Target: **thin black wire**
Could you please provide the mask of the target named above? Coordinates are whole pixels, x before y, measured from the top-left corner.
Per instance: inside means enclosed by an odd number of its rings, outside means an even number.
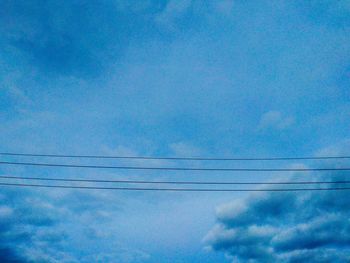
[[[208,182],[196,181],[156,181],[134,180],[111,180],[89,179],[81,179],[59,178],[51,178],[33,177],[11,176],[0,176],[0,179],[18,179],[29,180],[52,181],[75,182],[85,182],[108,183],[115,183],[138,184],[166,184],[199,185],[293,185],[316,184],[350,184],[350,181],[308,181],[286,182],[222,182],[212,181]]]
[[[45,154],[23,153],[1,152],[0,155],[7,156],[16,156],[39,157],[43,157],[66,158],[80,158],[103,159],[132,159],[155,160],[181,160],[204,161],[265,161],[300,160],[314,160],[337,159],[350,159],[350,156],[326,156],[312,157],[308,156],[304,157],[271,157],[253,158],[249,157],[245,158],[221,158],[199,157],[167,157],[145,156],[116,156],[94,155],[75,155],[53,154]]]
[[[336,187],[320,188],[302,188],[268,189],[214,189],[182,188],[145,188],[123,187],[107,187],[85,186],[78,186],[56,185],[29,184],[5,183],[0,183],[0,185],[5,186],[28,187],[54,188],[76,189],[97,190],[115,190],[138,191],[166,191],[189,192],[274,192],[309,191],[327,191],[346,190],[350,190],[350,187],[346,187],[340,188]]]
[[[234,172],[296,172],[319,171],[350,171],[350,167],[336,168],[203,168],[181,167],[145,167],[123,166],[112,166],[90,165],[86,165],[64,164],[42,163],[24,162],[12,162],[0,161],[0,164],[9,165],[15,165],[36,166],[53,167],[76,168],[106,169],[112,169],[135,170],[159,170],[182,171],[211,171]]]

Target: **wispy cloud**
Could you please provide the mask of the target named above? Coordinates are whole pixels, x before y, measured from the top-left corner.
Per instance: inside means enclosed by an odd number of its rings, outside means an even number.
[[[260,120],[258,127],[259,130],[272,129],[276,129],[281,130],[286,129],[293,125],[295,121],[293,117],[284,115],[280,112],[278,111],[270,111],[263,114]]]

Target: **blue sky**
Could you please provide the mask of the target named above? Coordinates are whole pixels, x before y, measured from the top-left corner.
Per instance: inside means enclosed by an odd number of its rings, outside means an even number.
[[[350,81],[350,2],[345,0],[329,1],[240,1],[236,0],[198,1],[193,0],[147,1],[8,1],[0,2],[0,151],[118,155],[216,156],[301,156],[346,153],[349,145]],[[345,249],[349,249],[347,212],[337,205],[332,211],[339,216],[326,220],[312,209],[311,204],[321,211],[328,211],[327,201],[335,197],[331,194],[305,196],[306,201],[294,206],[306,212],[277,227],[289,234],[308,220],[315,220],[314,228],[310,227],[308,240],[315,239],[316,226],[328,228],[323,222],[341,222],[344,227],[327,234],[347,237],[340,241],[314,246],[294,247],[280,244],[289,240],[277,235],[270,225],[287,215],[283,213],[271,215],[271,221],[265,222],[264,236],[251,234],[259,217],[250,217],[241,228],[227,222],[244,219],[246,214],[238,209],[244,204],[249,207],[247,214],[254,215],[267,212],[255,204],[260,198],[240,193],[134,193],[103,191],[46,190],[3,188],[0,194],[0,241],[0,258],[5,262],[128,262],[248,262],[271,262],[277,258],[285,262],[302,262],[302,258],[319,255],[314,262],[347,262]],[[104,178],[165,179],[209,179],[231,180],[233,174],[185,173],[134,172],[12,167],[1,166],[1,175],[21,175]],[[251,246],[257,251],[258,242],[271,242],[260,249],[265,253],[253,255],[241,250],[241,246],[250,247],[231,234],[235,231],[252,238]],[[253,167],[278,166],[318,166],[326,164],[293,162],[280,164],[249,163]],[[248,174],[250,180],[268,180],[286,175],[280,174]],[[246,163],[185,163],[189,165],[243,167]],[[276,202],[283,200],[283,195],[267,195],[265,209],[270,211]],[[184,162],[152,161],[149,165],[182,166]],[[122,164],[143,165],[141,161],[117,161]],[[236,174],[235,178],[246,180],[247,174]],[[346,161],[327,165],[346,165]],[[325,256],[331,252],[335,256],[331,259]],[[290,199],[294,202],[297,197],[291,194]],[[225,221],[222,210],[230,220]],[[323,179],[332,174],[321,174]],[[111,165],[116,161],[102,162]]]

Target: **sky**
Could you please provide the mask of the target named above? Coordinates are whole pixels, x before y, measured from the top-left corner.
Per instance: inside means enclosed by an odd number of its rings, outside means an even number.
[[[0,152],[13,152],[106,155],[239,157],[349,155],[350,135],[350,2],[346,0],[271,1],[209,0],[82,1],[1,0],[0,9]],[[241,192],[230,193],[132,192],[94,190],[18,188],[0,186],[0,262],[182,262],[251,262],[349,262],[350,236],[349,206],[346,192],[320,192],[250,194]],[[154,180],[185,180],[258,181],[320,179],[329,181],[346,179],[346,172],[294,173],[229,173],[194,171],[135,171],[30,167],[0,165],[0,176],[20,176]],[[340,167],[349,165],[349,161],[227,162],[195,162],[160,160],[90,160],[0,156],[1,161],[61,162],[80,164],[152,166],[225,167]],[[1,182],[26,182],[22,180],[0,179]]]

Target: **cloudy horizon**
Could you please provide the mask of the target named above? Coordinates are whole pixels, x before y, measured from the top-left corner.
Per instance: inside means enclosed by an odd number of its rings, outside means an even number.
[[[222,0],[217,1],[175,0],[127,1],[122,0],[82,1],[2,0],[0,6],[0,152],[40,153],[78,155],[204,157],[214,158],[320,156],[349,155],[350,114],[350,4],[347,0],[327,1],[256,1]],[[103,190],[56,189],[7,187],[2,184],[0,194],[0,262],[172,262],[176,263],[259,262],[348,262],[350,245],[348,191],[285,193],[111,191]],[[348,172],[236,172],[123,170],[25,166],[0,164],[0,176],[83,179],[169,181],[268,182],[294,180],[346,180]],[[301,160],[244,162],[212,161],[95,159],[32,157],[0,155],[1,162],[73,163],[79,165],[215,168],[284,168],[349,167],[349,160]],[[26,180],[0,178],[0,183],[30,183]],[[70,185],[92,185],[72,181]],[[111,183],[93,184],[110,187]]]

